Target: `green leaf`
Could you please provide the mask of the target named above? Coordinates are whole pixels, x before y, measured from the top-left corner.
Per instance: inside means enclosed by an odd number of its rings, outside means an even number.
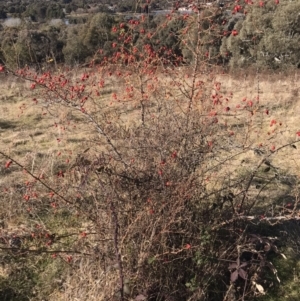
[[[151,263],[155,262],[156,259],[155,256],[151,258],[148,258],[148,264],[153,264]]]

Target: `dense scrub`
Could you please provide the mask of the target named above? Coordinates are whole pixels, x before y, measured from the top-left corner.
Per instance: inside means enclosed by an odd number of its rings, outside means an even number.
[[[238,4],[227,2],[223,5],[215,3],[210,7],[201,2],[192,4],[183,3],[174,7],[162,14],[137,14],[130,12],[120,14],[91,12],[87,14],[69,15],[66,20],[62,20],[63,16],[55,15],[55,9],[50,6],[41,11],[48,17],[47,22],[29,19],[24,16],[22,19],[9,19],[4,22],[0,32],[1,42],[0,59],[11,67],[24,67],[26,64],[38,68],[48,68],[58,64],[65,63],[72,66],[89,62],[93,59],[103,60],[106,56],[111,56],[116,50],[120,51],[119,43],[124,51],[128,51],[128,47],[146,47],[150,45],[162,58],[173,54],[182,59],[177,63],[191,64],[196,49],[201,50],[203,60],[210,64],[219,65],[233,69],[254,66],[263,69],[284,69],[299,68],[299,5],[299,1],[278,1],[269,0],[257,2],[248,1],[244,4]],[[201,47],[197,44],[199,31],[201,31]],[[200,25],[196,21],[198,12],[201,16]],[[27,14],[35,16],[40,15],[36,12]],[[47,13],[50,8],[54,13]],[[188,8],[188,10],[178,10],[181,8]],[[122,39],[125,35],[127,40]]]

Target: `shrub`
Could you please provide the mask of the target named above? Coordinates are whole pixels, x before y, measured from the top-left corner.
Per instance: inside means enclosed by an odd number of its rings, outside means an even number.
[[[295,48],[299,43],[299,17],[297,13],[299,10],[299,3],[296,1],[283,1],[279,3],[272,1],[261,1],[252,5],[252,1],[242,9],[247,10],[244,22],[242,19],[231,24],[233,24],[238,33],[237,37],[231,36],[229,30],[228,36],[223,39],[222,51],[223,55],[229,52],[231,56],[230,62],[231,68],[242,67],[246,67],[254,63],[261,68],[270,69],[282,69],[299,68],[299,53]]]

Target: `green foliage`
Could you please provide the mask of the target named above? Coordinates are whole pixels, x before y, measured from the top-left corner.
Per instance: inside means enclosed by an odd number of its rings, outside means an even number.
[[[180,33],[184,27],[185,23],[181,16],[176,16],[170,21],[166,21],[164,17],[159,17],[153,21],[156,23],[157,29],[153,37],[153,41],[157,41],[156,45],[153,45],[156,51],[161,53],[162,58],[167,52],[171,50],[171,53],[177,57],[182,56],[180,44],[181,40],[180,37]]]
[[[50,19],[64,18],[65,16],[64,11],[63,13],[63,8],[60,4],[56,3],[53,3],[47,6],[46,15],[47,18]]]
[[[174,63],[172,56],[183,57],[184,62],[189,64],[195,62],[195,52],[198,58],[212,64],[218,64],[229,65],[233,71],[236,67],[243,68],[250,66],[254,66],[267,69],[279,69],[298,68],[300,63],[298,47],[300,41],[299,24],[299,2],[283,0],[277,5],[273,0],[268,0],[261,5],[257,3],[253,5],[243,4],[237,13],[227,9],[220,9],[215,6],[202,8],[199,16],[195,14],[186,15],[174,12],[168,15],[154,17],[151,15],[146,17],[147,21],[140,25],[127,27],[125,36],[131,40],[126,46],[127,50],[135,46],[143,53],[145,45],[150,45],[152,50],[159,58],[166,58]],[[105,56],[109,56],[118,49],[112,49],[112,42],[119,44],[122,40],[122,35],[117,38],[117,33],[112,33],[112,28],[120,21],[121,17],[108,13],[89,15],[68,15],[68,21],[72,28],[60,26],[62,39],[57,40],[54,36],[50,36],[51,56],[57,63],[64,61],[69,65],[86,62],[92,58],[100,60]],[[64,17],[63,7],[65,7],[67,14],[80,8],[86,9],[87,5],[80,0],[62,4],[51,1],[47,7],[44,2],[32,2],[27,6],[23,16],[37,22]],[[36,45],[29,51],[25,39],[19,37],[17,42],[11,50],[14,58],[9,58],[7,52],[12,46],[3,46],[1,57],[4,62],[21,66],[26,64],[31,65],[35,62],[41,63],[41,55],[32,53],[36,50],[41,52]],[[131,10],[136,12],[142,5],[131,1],[119,3],[118,9],[125,11]],[[9,7],[12,14],[17,15],[25,9],[20,6],[9,6],[2,11],[6,11]],[[49,40],[34,36],[31,42],[45,43],[45,48],[49,50]],[[92,11],[107,10],[107,6],[90,6]],[[133,20],[133,16],[129,15],[124,17],[122,22],[126,24]],[[201,42],[196,38],[201,35]],[[227,4],[234,9],[235,5]],[[100,48],[103,53],[97,52]],[[148,34],[152,34],[149,40]],[[30,29],[29,23],[26,27]],[[247,13],[243,14],[244,9]],[[161,6],[165,5],[161,2]]]
[[[1,38],[1,58],[9,67],[22,67],[28,64],[37,66],[37,65],[46,63],[50,59],[60,62],[63,59],[62,54],[63,43],[60,36],[60,29],[53,27],[43,30],[32,30],[26,27],[20,31],[16,28],[7,28],[0,32]]]
[[[88,55],[88,51],[84,46],[81,41],[79,35],[79,31],[81,31],[83,26],[78,27],[76,28],[68,28],[67,31],[67,39],[65,47],[63,49],[64,60],[66,64],[73,65],[77,64],[75,63],[83,62],[87,56]]]
[[[247,6],[247,14],[244,21],[241,20],[235,23],[234,29],[238,31],[238,36],[233,36],[229,31],[229,36],[223,39],[221,50],[222,54],[229,53],[231,57],[230,62],[231,68],[240,67],[246,67],[255,64],[260,67],[268,69],[288,68],[299,67],[300,57],[298,47],[300,40],[299,36],[300,20],[299,15],[300,3],[296,1],[281,1],[279,6],[272,1],[267,1],[263,7],[257,5]]]
[[[0,276],[0,298],[4,301],[28,301],[34,298],[40,300],[47,299],[54,289],[60,289],[61,282],[57,280],[61,277],[64,268],[66,268],[60,259],[54,260],[49,256],[32,255],[28,254],[21,256],[17,254],[13,254],[13,256],[2,256],[2,263],[5,268],[5,276]]]
[[[220,33],[221,29],[222,14],[215,8],[211,9],[208,8],[201,11],[200,17],[196,15],[191,15],[188,17],[186,26],[181,30],[181,47],[183,55],[185,62],[193,64],[198,60],[204,60],[208,62],[216,64],[220,62],[220,56],[219,52],[222,37]]]
[[[118,8],[117,11],[120,12],[136,12],[136,1],[134,0],[125,0],[118,4]]]
[[[65,61],[68,64],[72,65],[75,63],[81,63],[90,60],[96,54],[99,49],[105,49],[104,56],[108,52],[112,50],[111,44],[112,44],[114,37],[111,30],[115,21],[113,17],[107,14],[99,13],[90,18],[88,22],[79,26],[76,28],[68,28],[67,35],[67,41],[65,46],[63,50]]]
[[[1,42],[1,52],[3,56],[3,61],[5,61],[8,66],[15,67],[23,66],[30,61],[30,56],[27,41],[26,39],[27,35],[27,31],[20,32],[16,29],[12,28],[8,28],[1,32],[2,37]]]
[[[27,7],[25,12],[23,13],[24,17],[29,17],[34,21],[42,21],[46,19],[51,19],[64,18],[65,14],[64,16],[63,8],[60,3],[53,2],[49,2],[46,6],[44,2],[34,2],[27,6]]]

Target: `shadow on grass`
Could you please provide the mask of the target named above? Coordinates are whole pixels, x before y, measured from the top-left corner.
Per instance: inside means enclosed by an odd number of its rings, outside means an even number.
[[[275,226],[274,232],[268,234],[275,234],[278,238],[278,246],[280,250],[286,257],[286,259],[284,259],[280,256],[271,255],[271,261],[277,270],[277,273],[281,283],[277,281],[273,281],[273,286],[266,288],[268,293],[259,300],[264,301],[279,301],[283,300],[288,301],[294,301],[299,300],[300,292],[300,253],[299,249],[300,243],[300,226],[299,221],[291,220],[282,223]],[[266,277],[272,277],[271,271]]]
[[[0,131],[3,130],[9,129],[13,129],[17,127],[17,124],[15,122],[7,121],[0,120]]]
[[[20,294],[16,292],[13,288],[7,287],[3,287],[0,291],[0,300],[3,301],[28,301],[30,300],[29,297],[24,295],[25,294]]]

